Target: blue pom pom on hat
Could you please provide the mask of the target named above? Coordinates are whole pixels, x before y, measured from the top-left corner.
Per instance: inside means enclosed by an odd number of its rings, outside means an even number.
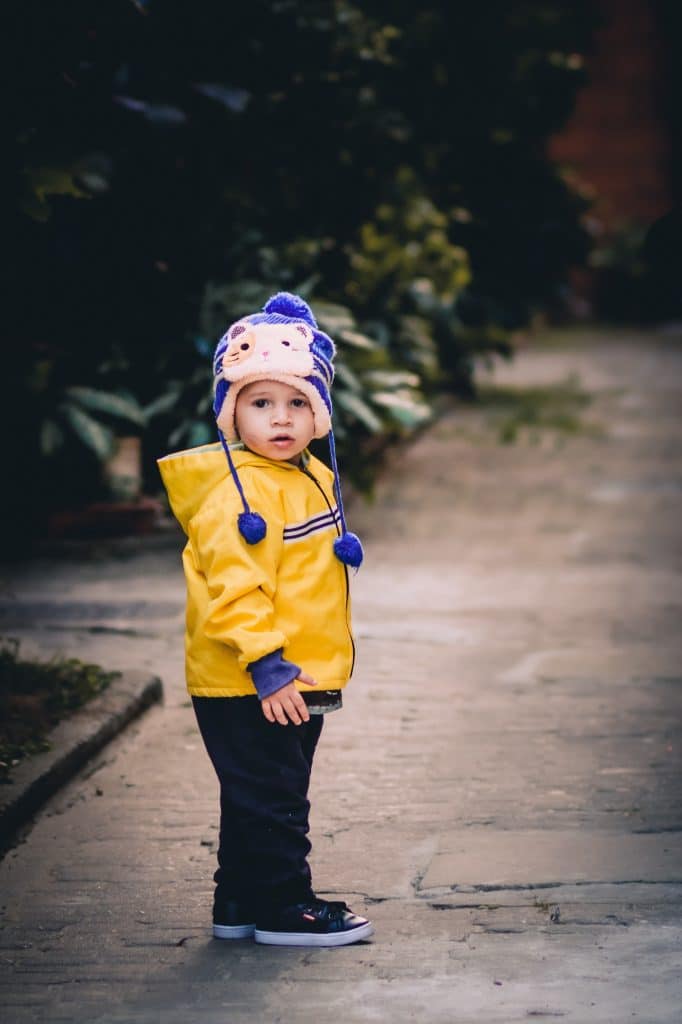
[[[334,375],[333,360],[335,349],[332,339],[320,330],[309,306],[300,296],[285,291],[271,297],[260,312],[242,318],[230,326],[218,343],[213,359],[214,379],[214,408],[220,440],[226,455],[231,475],[240,496],[244,510],[238,518],[238,529],[248,544],[256,544],[265,538],[267,527],[263,517],[250,509],[230,453],[230,442],[237,439],[235,409],[238,393],[246,385],[258,379],[276,380],[292,385],[305,394],[310,403],[314,419],[315,437],[328,436],[335,493],[338,505],[341,533],[334,543],[335,556],[344,564],[358,569],[364,558],[360,539],[347,529],[344,512],[331,418],[332,406],[330,391]]]

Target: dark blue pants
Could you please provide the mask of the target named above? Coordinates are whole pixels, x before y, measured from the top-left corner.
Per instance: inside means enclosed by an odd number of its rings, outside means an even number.
[[[192,697],[193,704],[203,740],[220,782],[220,802],[221,812],[215,904],[218,911],[222,902],[234,899],[251,907],[254,912],[308,900],[312,896],[311,877],[307,857],[312,847],[308,839],[310,806],[307,796],[314,753],[322,729],[323,715],[311,715],[310,721],[299,726],[272,724],[265,720],[258,697]]]

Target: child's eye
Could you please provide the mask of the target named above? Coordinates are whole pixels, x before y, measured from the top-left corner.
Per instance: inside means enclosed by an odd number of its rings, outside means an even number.
[[[259,408],[264,408],[268,405],[268,400],[264,398],[258,398],[253,401],[254,407]]]
[[[303,398],[296,398],[292,400],[292,405],[297,408],[307,407],[308,403],[307,400]]]

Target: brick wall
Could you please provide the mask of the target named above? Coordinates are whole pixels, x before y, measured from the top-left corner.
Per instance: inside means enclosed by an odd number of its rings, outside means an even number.
[[[670,209],[672,203],[671,130],[665,114],[667,65],[670,53],[655,13],[654,5],[646,0],[594,0],[601,12],[604,23],[596,38],[594,54],[587,61],[589,82],[579,95],[574,113],[564,130],[550,141],[549,152],[552,159],[574,170],[580,181],[595,188],[597,196],[593,212],[607,230],[627,221],[649,224]]]

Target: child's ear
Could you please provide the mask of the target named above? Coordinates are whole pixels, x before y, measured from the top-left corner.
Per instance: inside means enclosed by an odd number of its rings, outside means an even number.
[[[331,338],[319,331],[315,331],[315,338],[311,347],[313,353],[320,355],[328,360],[332,360],[335,354],[335,346]]]

